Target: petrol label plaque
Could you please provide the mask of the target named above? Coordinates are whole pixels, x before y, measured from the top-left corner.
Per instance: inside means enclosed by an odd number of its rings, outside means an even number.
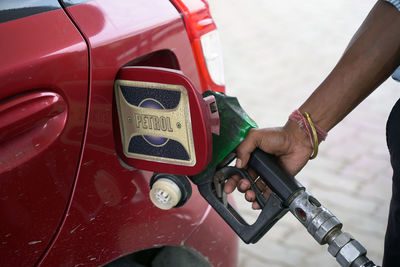
[[[177,85],[160,83],[123,80],[116,80],[115,85],[115,92],[123,152],[125,157],[186,166],[193,166],[196,162],[196,157],[194,145],[188,94],[185,87],[181,85]]]

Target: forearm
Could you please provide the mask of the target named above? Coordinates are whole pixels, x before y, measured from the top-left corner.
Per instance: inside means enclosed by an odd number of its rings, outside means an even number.
[[[342,57],[329,75],[300,108],[301,112],[308,112],[311,116],[314,122],[324,129],[328,131],[332,128],[339,122],[354,108],[386,79],[400,64],[400,12],[390,4],[382,1],[379,1],[372,10],[351,41]]]

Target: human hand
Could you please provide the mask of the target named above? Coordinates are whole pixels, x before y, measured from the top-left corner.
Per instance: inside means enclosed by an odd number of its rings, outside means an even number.
[[[270,154],[277,156],[281,165],[289,174],[294,175],[298,173],[304,166],[307,162],[313,150],[309,137],[297,124],[289,120],[284,127],[274,128],[252,129],[244,141],[240,144],[236,150],[237,154],[236,167],[241,168],[247,168],[247,164],[251,153],[257,147]],[[261,209],[255,199],[255,195],[254,191],[250,190],[250,182],[238,176],[232,176],[226,183],[224,189],[225,193],[232,193],[237,187],[240,192],[245,193],[246,201],[253,202],[252,209]],[[257,185],[267,198],[272,192],[259,178]],[[250,173],[254,177],[258,176],[249,168]]]

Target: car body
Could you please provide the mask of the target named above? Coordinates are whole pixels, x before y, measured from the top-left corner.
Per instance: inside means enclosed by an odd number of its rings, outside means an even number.
[[[110,263],[117,264],[119,259],[147,251],[149,256],[165,247],[188,250],[207,259],[214,266],[235,266],[237,258],[237,237],[210,207],[193,186],[193,195],[184,206],[166,211],[156,208],[149,200],[149,182],[152,172],[139,170],[125,166],[118,156],[115,147],[115,133],[113,87],[118,70],[126,66],[140,66],[161,67],[181,71],[199,91],[207,90],[204,74],[200,69],[201,61],[196,57],[194,41],[190,37],[184,11],[173,0],[101,0],[85,1],[27,0],[23,1],[3,1],[0,5],[0,30],[2,38],[0,45],[0,259],[0,266],[96,266]],[[199,3],[208,11],[205,1],[194,1]]]

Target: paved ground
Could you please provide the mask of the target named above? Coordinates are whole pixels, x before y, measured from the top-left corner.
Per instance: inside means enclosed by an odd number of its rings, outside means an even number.
[[[298,107],[329,72],[343,51],[351,37],[375,2],[371,0],[301,1],[290,0],[286,1],[260,0],[245,1],[239,0],[210,0],[212,11],[220,32],[224,55],[227,90],[230,94],[238,96],[242,105],[261,126],[274,126],[283,124],[292,110]],[[385,140],[385,123],[391,108],[400,95],[400,84],[388,80],[340,124],[330,132],[327,141],[321,145],[319,157],[310,163],[297,177],[310,191],[344,223],[344,230],[353,234],[368,250],[368,254],[375,262],[380,264],[382,259],[383,241],[391,189],[391,170]],[[326,246],[321,247],[314,241],[292,215],[288,214],[260,241],[254,245],[240,244],[240,254],[239,267],[276,266],[338,266],[334,259],[328,254]],[[254,218],[258,214],[253,212],[239,193],[235,197],[243,214],[248,218]]]

